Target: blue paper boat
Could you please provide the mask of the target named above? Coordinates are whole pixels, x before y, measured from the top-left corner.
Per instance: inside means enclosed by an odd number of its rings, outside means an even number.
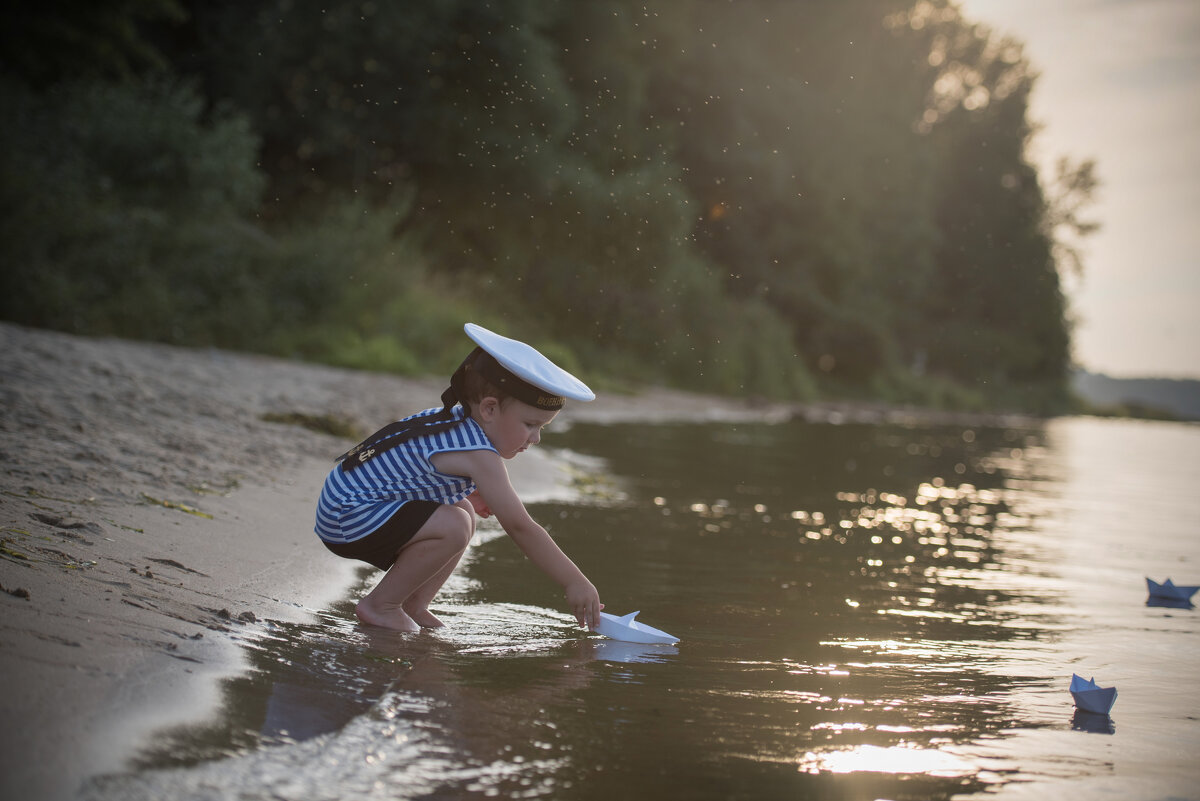
[[[1191,596],[1196,593],[1200,586],[1176,586],[1168,577],[1161,585],[1147,577],[1146,580],[1150,598],[1173,601],[1190,602]]]
[[[622,617],[618,617],[601,611],[601,619],[595,628],[597,632],[608,638],[621,641],[650,644],[672,644],[678,642],[678,638],[667,633],[636,621],[635,617],[640,613],[636,611]]]
[[[1095,683],[1094,679],[1086,680],[1074,673],[1070,685],[1070,691],[1075,703],[1076,707],[1087,712],[1103,715],[1108,715],[1116,700],[1117,692],[1116,687],[1102,688]]]

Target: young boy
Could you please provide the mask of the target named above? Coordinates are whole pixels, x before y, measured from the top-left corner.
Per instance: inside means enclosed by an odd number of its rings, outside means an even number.
[[[603,607],[594,586],[531,517],[513,489],[503,462],[539,442],[541,429],[553,420],[567,399],[590,401],[596,397],[588,387],[530,346],[468,323],[464,331],[479,346],[459,365],[442,397],[442,409],[429,409],[385,427],[343,455],[324,483],[317,510],[315,531],[331,552],[343,557],[364,561],[387,572],[376,587],[356,604],[356,616],[364,623],[406,632],[444,625],[427,607],[458,564],[474,533],[475,515],[494,516],[531,561],[565,589],[567,603],[581,626],[594,628]]]

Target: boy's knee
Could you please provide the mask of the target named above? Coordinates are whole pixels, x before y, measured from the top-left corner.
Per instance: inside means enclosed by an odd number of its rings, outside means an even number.
[[[468,539],[473,536],[477,526],[478,519],[475,510],[470,501],[463,499],[456,504],[457,507],[465,512],[468,520]]]
[[[459,550],[465,550],[469,543],[474,532],[474,518],[473,513],[457,505],[445,508],[447,520],[443,535],[447,541]]]

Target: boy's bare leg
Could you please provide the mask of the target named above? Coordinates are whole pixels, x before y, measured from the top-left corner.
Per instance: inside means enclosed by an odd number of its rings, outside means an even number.
[[[420,626],[426,628],[436,628],[445,626],[441,620],[428,610],[428,606],[455,569],[465,552],[465,548],[451,558],[440,571],[423,584],[406,599],[401,608]],[[476,521],[474,511],[469,502],[464,500],[457,504],[469,513],[471,524],[470,529],[473,537]]]
[[[448,577],[469,543],[474,527],[474,518],[471,512],[458,506],[448,505],[438,508],[417,533],[401,550],[396,561],[372,591],[358,602],[355,613],[362,622],[398,631],[417,632],[422,625],[405,611],[406,601],[441,576],[433,591],[424,602],[410,605],[421,617],[434,617],[424,608]]]
[[[402,605],[403,610],[420,626],[424,628],[436,628],[445,626],[439,618],[429,611],[428,606],[457,566],[465,550],[451,558],[441,570],[413,593]]]

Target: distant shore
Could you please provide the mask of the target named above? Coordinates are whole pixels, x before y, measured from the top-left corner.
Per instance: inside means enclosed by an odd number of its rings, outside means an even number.
[[[137,743],[159,727],[205,714],[216,679],[238,669],[238,641],[263,619],[302,620],[344,596],[354,581],[354,566],[325,552],[312,533],[313,502],[324,474],[349,442],[349,431],[367,432],[406,413],[436,405],[446,378],[400,378],[244,354],[106,339],[91,339],[0,323],[0,442],[5,466],[0,483],[0,669],[6,688],[0,707],[5,721],[0,762],[4,798],[70,799],[85,777],[119,767]],[[794,417],[827,422],[1006,425],[1022,418],[948,414],[867,404],[772,404],[653,389],[630,395],[605,394],[592,404],[572,404],[562,415],[569,421],[784,420]],[[536,449],[509,464],[524,497],[541,500],[566,489],[567,471]]]

